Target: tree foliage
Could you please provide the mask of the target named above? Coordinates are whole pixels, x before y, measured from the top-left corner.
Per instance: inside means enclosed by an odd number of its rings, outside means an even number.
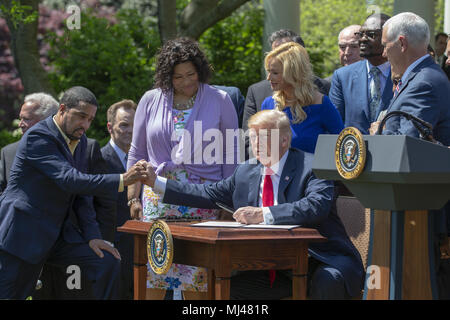
[[[372,13],[367,11],[369,5],[378,5],[382,12],[392,16],[394,0],[380,0],[376,1],[354,0],[329,0],[325,1],[305,0],[301,0],[300,5],[300,25],[301,35],[304,40],[313,63],[315,73],[319,76],[326,77],[332,74],[333,71],[340,66],[339,62],[338,39],[339,31],[348,26],[354,24],[362,24],[368,15]]]
[[[187,1],[183,0],[179,1],[175,0],[158,0],[158,23],[160,35],[162,43],[177,36],[183,36],[197,39],[208,29],[232,14],[237,9],[250,0],[195,0]]]
[[[245,96],[249,85],[260,80],[261,74],[261,68],[263,56],[262,51],[264,16],[264,11],[261,5],[256,0],[245,5],[228,18],[218,23],[203,34],[199,41],[205,51],[214,70],[212,83],[222,85],[238,87]]]
[[[113,103],[123,99],[139,100],[143,93],[151,88],[154,71],[154,61],[156,52],[159,46],[159,40],[156,27],[142,19],[136,19],[140,16],[133,10],[122,10],[115,17],[116,23],[97,17],[90,12],[81,14],[81,30],[73,30],[65,32],[62,36],[52,35],[48,38],[51,48],[48,56],[52,62],[53,69],[50,73],[50,79],[56,91],[60,93],[70,87],[77,85],[85,86],[95,93],[100,105],[88,135],[104,141],[107,135],[106,126],[106,109]]]
[[[153,21],[141,16],[134,10],[122,9],[116,15],[114,21],[97,17],[91,12],[83,13],[81,19],[81,29],[68,31],[61,35],[54,34],[47,36],[51,48],[49,56],[53,69],[50,73],[51,82],[55,89],[59,93],[74,85],[82,85],[93,91],[97,97],[100,107],[88,134],[104,143],[108,136],[106,129],[106,109],[113,103],[126,98],[138,102],[142,95],[153,86],[156,54],[160,44],[157,25]],[[244,6],[231,16],[213,27],[201,37],[200,42],[208,57],[214,71],[212,82],[216,84],[239,86],[244,95],[249,84],[260,80],[262,26],[264,14],[261,6],[256,0]]]
[[[156,53],[161,44],[158,17],[158,0],[42,0],[43,5],[39,6],[39,23],[38,32],[39,58],[49,76],[51,86],[57,94],[74,85],[84,85],[95,93],[100,104],[95,120],[87,134],[104,143],[108,136],[106,129],[106,108],[118,100],[128,98],[137,102],[146,90],[153,86]],[[262,43],[268,39],[263,39],[264,12],[261,0],[251,0],[242,5],[229,16],[196,36],[207,55],[214,71],[211,83],[239,87],[244,96],[249,85],[260,80],[263,57]],[[301,35],[305,41],[316,74],[322,77],[329,76],[339,65],[337,38],[340,30],[351,24],[361,24],[369,14],[367,10],[368,5],[378,5],[382,12],[392,15],[394,0],[329,0],[325,1],[301,0]],[[11,39],[6,23],[0,18],[0,128],[5,127],[9,130],[13,128],[11,114],[13,99],[16,114],[23,98],[23,87],[14,68],[10,49],[7,45]],[[65,24],[65,6],[73,3],[82,4],[81,30],[68,30]],[[183,15],[188,15],[186,10],[191,2],[206,3],[205,0],[176,0],[177,33],[182,27]],[[442,30],[443,22],[444,0],[436,0],[436,31]],[[15,139],[4,129],[0,134],[0,147]],[[30,12],[18,10],[14,12],[17,19],[28,19]],[[214,1],[210,2],[216,5],[228,0]],[[10,3],[34,0],[14,0]],[[86,9],[84,4],[91,5],[91,10]]]

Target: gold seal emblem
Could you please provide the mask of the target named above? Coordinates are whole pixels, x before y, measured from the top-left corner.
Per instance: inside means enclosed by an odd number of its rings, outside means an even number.
[[[173,258],[173,239],[171,234],[170,229],[166,222],[161,220],[157,220],[153,222],[153,223],[148,233],[147,240],[147,250],[148,260],[151,267],[153,271],[157,274],[163,274],[167,273],[171,266]]]
[[[337,139],[335,150],[335,162],[338,172],[343,178],[348,180],[357,178],[361,174],[364,169],[366,158],[366,146],[361,132],[356,127],[347,127],[342,130]]]

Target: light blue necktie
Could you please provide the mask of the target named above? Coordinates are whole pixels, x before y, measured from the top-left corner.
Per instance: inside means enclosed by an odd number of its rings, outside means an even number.
[[[371,122],[375,121],[377,113],[377,111],[379,107],[381,99],[380,77],[381,71],[376,67],[372,67],[369,73],[371,75],[371,79],[369,87],[369,96],[370,120]]]

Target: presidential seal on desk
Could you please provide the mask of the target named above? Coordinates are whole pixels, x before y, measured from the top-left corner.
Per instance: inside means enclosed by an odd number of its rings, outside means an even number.
[[[170,229],[167,223],[161,220],[157,220],[153,222],[153,223],[148,233],[147,240],[147,250],[148,260],[151,267],[153,271],[157,274],[163,274],[167,273],[171,266],[173,258],[173,240]]]
[[[356,127],[348,127],[343,129],[339,135],[336,143],[335,152],[335,162],[338,172],[343,178],[348,180],[357,178],[361,174],[364,169],[366,158],[366,146],[361,132]]]

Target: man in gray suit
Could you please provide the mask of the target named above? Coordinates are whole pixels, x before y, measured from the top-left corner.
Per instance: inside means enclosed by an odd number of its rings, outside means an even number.
[[[57,101],[53,97],[48,94],[40,92],[42,93],[34,93],[26,96],[19,115],[20,123],[19,121],[19,126],[23,134],[34,125],[41,120],[57,112],[59,105]],[[14,160],[19,141],[17,141],[2,148],[0,152],[0,195],[5,190],[8,182],[10,169]]]

